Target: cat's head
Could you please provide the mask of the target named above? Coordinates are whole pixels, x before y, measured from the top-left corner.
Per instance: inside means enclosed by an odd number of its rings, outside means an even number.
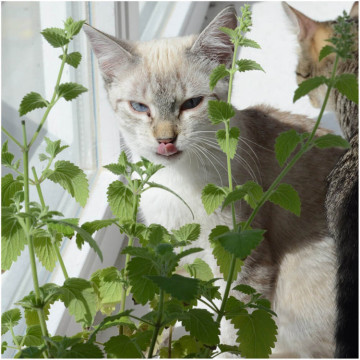
[[[232,60],[233,46],[228,36],[219,30],[220,26],[234,29],[237,25],[236,13],[231,6],[221,12],[199,36],[192,36],[155,40],[147,42],[129,42],[116,39],[87,25],[84,28],[98,61],[112,107],[118,116],[120,129],[127,145],[135,157],[144,156],[150,160],[166,164],[181,158],[195,147],[199,139],[208,137],[206,131],[212,127],[208,119],[207,106],[208,100],[225,99],[227,92],[227,80],[221,80],[212,92],[209,88],[209,76],[212,70],[220,64],[228,64]]]
[[[329,77],[331,74],[335,58],[335,53],[331,54],[319,62],[319,55],[322,48],[327,45],[331,45],[327,40],[333,36],[333,25],[337,22],[329,21],[319,22],[311,19],[285,2],[283,2],[283,8],[294,26],[300,47],[299,56],[296,72],[296,76],[298,84],[307,79],[315,76],[319,76],[323,75]],[[321,107],[327,86],[323,85],[309,93],[309,97],[311,102],[314,107]],[[354,24],[353,27],[357,33],[358,21],[358,2],[355,2],[350,12],[350,16]]]

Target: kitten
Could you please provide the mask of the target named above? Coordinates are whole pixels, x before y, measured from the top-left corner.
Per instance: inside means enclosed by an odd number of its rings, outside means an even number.
[[[191,207],[202,230],[200,238],[194,246],[204,247],[202,258],[218,272],[208,241],[210,230],[221,223],[232,227],[231,212],[227,209],[207,215],[201,202],[201,191],[208,182],[227,186],[226,158],[216,144],[215,133],[221,125],[213,126],[208,119],[207,104],[210,99],[227,99],[228,79],[221,79],[213,92],[209,90],[209,74],[218,64],[230,64],[233,53],[233,45],[227,36],[218,29],[223,26],[234,29],[237,24],[235,11],[231,6],[222,11],[200,35],[138,43],[132,43],[114,38],[86,25],[84,27],[100,66],[110,102],[119,119],[119,127],[134,162],[143,156],[166,167],[155,175],[154,181],[167,186],[179,194]],[[298,217],[268,202],[256,216],[253,227],[267,230],[263,242],[246,260],[238,281],[253,286],[272,302],[273,309],[277,313],[278,337],[273,356],[329,357],[333,354],[335,254],[333,241],[328,237],[324,208],[326,177],[343,151],[337,149],[325,150],[314,149],[305,155],[286,177],[283,182],[291,183],[299,193],[302,203],[302,215]],[[309,132],[314,123],[305,117],[282,112],[267,106],[260,105],[237,112],[231,124],[240,128],[241,140],[233,165],[233,178],[235,185],[251,179],[257,180],[266,190],[280,171],[273,149],[276,137],[282,132],[293,129],[299,132]],[[166,192],[155,189],[142,194],[141,209],[147,224],[159,223],[169,229],[175,229],[187,223],[194,222],[188,210],[177,198]],[[222,325],[222,342],[235,343],[236,335],[232,325],[225,321]],[[251,209],[244,203],[238,206],[238,221],[247,219]],[[328,131],[320,129],[317,135],[323,135]]]
[[[351,147],[341,158],[328,177],[328,190],[326,198],[326,206],[328,225],[331,234],[335,240],[338,261],[337,280],[337,319],[335,336],[336,342],[335,358],[358,358],[358,105],[348,99],[337,91],[332,90],[328,108],[336,113],[339,122],[344,136],[350,143]],[[318,62],[319,53],[322,47],[327,44],[326,40],[333,35],[333,22],[316,22],[285,3],[284,7],[299,29],[298,37],[301,49],[297,69],[298,82],[314,76],[330,76],[335,58],[334,54]],[[355,39],[353,58],[339,63],[337,74],[352,73],[358,76],[358,3],[354,3],[350,14],[353,24]],[[324,88],[312,91],[309,96],[314,106],[320,107],[324,98]]]

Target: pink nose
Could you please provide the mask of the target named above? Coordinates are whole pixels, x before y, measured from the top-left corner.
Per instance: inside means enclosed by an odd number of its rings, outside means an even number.
[[[157,138],[158,143],[160,144],[164,143],[163,144],[173,143],[176,139],[177,138]]]

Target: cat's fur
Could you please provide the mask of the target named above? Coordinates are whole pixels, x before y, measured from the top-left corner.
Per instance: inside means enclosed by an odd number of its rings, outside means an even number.
[[[337,281],[337,319],[335,336],[336,340],[335,358],[358,358],[358,352],[358,105],[351,101],[336,90],[330,93],[328,108],[335,112],[345,138],[350,142],[351,147],[341,158],[328,177],[329,186],[326,198],[327,219],[330,232],[335,240],[338,260]],[[318,59],[321,48],[328,43],[325,41],[333,35],[333,22],[316,22],[288,5],[284,4],[285,9],[298,27],[299,31],[300,54],[297,69],[298,82],[302,82],[305,74],[307,78],[324,75],[330,77],[336,55],[329,56],[319,63]],[[352,60],[340,61],[337,72],[338,74],[351,73],[358,76],[358,3],[355,3],[350,13],[355,42]],[[320,107],[324,98],[324,89],[319,89],[310,93],[310,98],[314,106]]]
[[[228,79],[222,79],[213,91],[209,90],[209,74],[220,63],[230,64],[234,47],[226,35],[218,30],[221,26],[236,28],[235,10],[231,7],[222,11],[199,36],[157,40],[145,43],[131,43],[115,39],[88,26],[84,28],[95,52],[104,78],[110,102],[119,119],[119,126],[133,160],[138,160],[142,156],[166,166],[154,176],[154,181],[165,185],[179,194],[191,207],[195,215],[195,221],[201,224],[201,236],[196,245],[205,249],[201,256],[217,272],[217,267],[208,242],[208,236],[211,229],[220,224],[231,226],[231,215],[228,209],[207,216],[201,201],[201,191],[207,183],[227,185],[227,179],[225,155],[218,149],[215,139],[215,131],[222,126],[213,126],[208,119],[207,102],[212,99],[227,99]],[[312,357],[329,357],[333,354],[335,257],[333,240],[328,237],[324,209],[326,177],[343,151],[338,149],[322,150],[315,149],[305,155],[286,177],[283,182],[291,183],[299,193],[302,203],[302,212],[300,218],[271,203],[265,205],[254,220],[253,227],[267,229],[263,242],[247,259],[238,281],[252,285],[272,301],[273,309],[277,312],[278,338],[274,354],[285,353],[289,356]],[[314,123],[305,117],[282,112],[267,106],[258,106],[237,112],[231,124],[240,127],[241,138],[237,154],[233,162],[233,179],[235,184],[241,184],[250,179],[256,179],[266,190],[280,170],[273,151],[275,139],[279,133],[291,129],[301,132],[310,131]],[[141,209],[147,223],[159,223],[170,229],[175,229],[187,223],[194,222],[188,209],[176,198],[167,192],[155,189],[142,194]],[[167,157],[156,153],[161,139],[170,139],[179,152]],[[236,333],[229,323],[222,330],[222,338],[225,343],[235,343]],[[181,104],[188,99],[203,96],[203,101],[193,109],[180,111]],[[145,104],[149,107],[149,112],[137,113],[130,106],[130,100]],[[251,211],[246,203],[237,206],[240,220],[245,219]],[[326,134],[326,130],[319,130],[318,135]]]

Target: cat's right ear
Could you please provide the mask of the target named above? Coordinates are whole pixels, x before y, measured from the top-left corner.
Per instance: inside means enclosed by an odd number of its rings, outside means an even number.
[[[282,7],[283,5],[284,10],[294,26],[297,32],[299,42],[304,40],[312,38],[316,31],[318,26],[317,22],[311,19],[285,2],[282,2]]]
[[[350,12],[350,17],[356,19],[358,19],[358,1],[354,2],[354,3]]]
[[[93,50],[98,60],[100,68],[104,77],[109,80],[113,79],[119,72],[124,70],[129,65],[136,61],[136,57],[130,53],[132,47],[127,42],[117,39],[94,28],[87,24],[84,24],[83,28],[89,40]]]
[[[234,30],[237,26],[236,11],[231,5],[220,12],[214,19],[202,32],[196,40],[190,51],[195,54],[204,56],[219,63],[226,64],[232,59],[234,49],[234,45],[230,40],[229,36],[220,30],[218,29],[221,27],[226,27]]]

